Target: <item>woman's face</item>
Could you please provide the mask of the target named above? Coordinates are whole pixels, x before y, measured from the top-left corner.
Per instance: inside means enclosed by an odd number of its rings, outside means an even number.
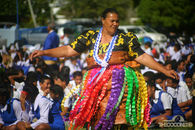
[[[102,20],[103,29],[108,33],[112,35],[114,35],[116,31],[117,30],[119,25],[119,21],[118,14],[114,13],[109,13],[107,14],[105,20],[103,17]]]

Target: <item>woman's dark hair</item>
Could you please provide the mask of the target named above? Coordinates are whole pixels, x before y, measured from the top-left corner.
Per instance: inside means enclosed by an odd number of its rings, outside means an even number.
[[[56,96],[58,93],[59,97],[57,100],[59,100],[63,98],[64,94],[63,88],[58,85],[52,85],[50,88],[50,92],[54,93]]]
[[[106,18],[108,13],[116,13],[118,16],[118,11],[116,9],[112,8],[108,8],[104,10],[102,14],[102,18],[105,19]]]
[[[10,92],[11,87],[10,84],[3,82],[5,83],[1,83],[0,86],[0,94],[1,96],[5,96],[6,97],[6,101],[11,97]]]
[[[156,86],[155,82],[152,80],[150,80],[146,82],[148,87],[153,88],[154,86],[155,90],[159,90]]]
[[[34,82],[38,81],[38,74],[35,72],[28,72],[26,77],[25,84],[32,84]]]
[[[11,92],[12,90],[10,84],[3,82],[5,83],[0,83],[0,96],[7,98],[6,99],[6,103],[11,97]],[[11,111],[11,103],[8,103],[7,106],[7,110],[9,114]]]
[[[63,66],[61,70],[61,73],[65,74],[63,75],[68,75],[69,77],[70,72],[70,68],[67,66]]]
[[[36,98],[39,93],[38,88],[32,84],[25,84],[24,88],[23,86],[23,91],[27,92],[28,93],[27,97],[29,98],[27,98],[30,103],[34,103],[34,102]]]

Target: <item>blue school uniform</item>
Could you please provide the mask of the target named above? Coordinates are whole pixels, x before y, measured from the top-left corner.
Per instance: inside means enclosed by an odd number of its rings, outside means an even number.
[[[31,127],[34,129],[39,125],[43,123],[48,123],[49,110],[50,110],[52,104],[51,104],[52,102],[48,99],[40,94],[38,94],[35,100],[34,105],[33,105],[31,110],[32,114],[30,118],[32,119],[30,119],[32,123],[31,122]]]
[[[60,105],[61,105],[59,101],[53,101],[53,104],[51,110],[50,108],[49,117],[49,124],[52,130],[65,130],[65,125],[61,115],[60,114],[61,110],[60,112]]]
[[[2,112],[1,110],[0,113],[2,120],[3,118],[4,126],[7,126],[13,123],[17,120],[13,107],[13,102],[14,100],[18,100],[19,99],[11,98],[13,99],[10,98],[7,102],[7,110]],[[9,105],[9,109],[8,111],[8,107]]]
[[[150,111],[151,118],[154,117],[158,116],[165,113],[165,111],[161,100],[161,96],[164,91],[160,91],[159,93],[159,97],[157,103],[155,103],[151,102],[152,107]],[[177,100],[173,98],[172,107],[172,116],[167,116],[168,120],[171,120],[174,116],[178,115],[182,115],[180,116],[184,117],[184,114],[183,113],[177,104]]]
[[[32,113],[34,114],[33,118],[34,120],[37,119],[37,120],[40,119],[40,110],[39,105],[35,110],[34,107],[34,103],[32,106]],[[32,122],[34,122],[33,120]]]

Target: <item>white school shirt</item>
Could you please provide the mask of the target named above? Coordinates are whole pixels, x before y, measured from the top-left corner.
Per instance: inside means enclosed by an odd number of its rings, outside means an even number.
[[[16,118],[17,119],[14,123],[10,124],[10,126],[16,124],[20,121],[21,121],[22,110],[20,101],[16,100],[14,100],[13,103],[13,108]],[[0,111],[3,112],[7,110],[7,103],[5,106],[1,106],[0,104]],[[0,120],[2,120],[1,118]]]
[[[177,88],[167,87],[167,92],[171,94],[173,97],[174,98],[178,99],[177,100],[177,104],[184,102],[188,100],[189,100],[187,94],[187,92],[183,87],[179,86]]]
[[[68,66],[70,69],[70,75],[71,75],[76,71],[81,71],[81,67],[79,65],[77,61],[76,65],[72,64],[71,60],[66,60],[65,62],[65,66]]]
[[[80,92],[80,88],[79,88],[75,90],[76,91],[72,93],[69,98],[66,99],[64,103],[64,107],[70,107],[71,106],[71,102],[73,104],[74,103],[74,99],[72,97],[73,97],[73,95],[78,94]],[[64,91],[65,95],[65,96],[69,94],[71,90],[72,89],[76,87],[76,84],[74,80],[70,81],[69,84],[71,84],[71,87],[69,86],[66,87]],[[71,98],[72,98],[72,102],[71,101],[70,103]]]
[[[68,107],[69,108],[71,104],[70,103],[70,99],[72,96],[71,94],[70,97],[66,99],[64,103],[64,107]],[[71,89],[68,85],[64,90],[64,97],[68,95],[70,93]]]
[[[31,122],[31,118],[32,119],[34,115],[32,113],[32,104],[30,104],[30,103],[26,101],[25,104],[25,111],[22,111],[22,114],[21,118],[22,116],[22,121],[27,122]]]
[[[171,60],[176,60],[177,62],[181,59],[182,55],[181,57],[181,51],[179,51],[175,53],[171,56]]]
[[[184,92],[186,95],[187,100],[193,99],[192,98],[191,93],[187,85],[184,81],[180,81],[179,84],[179,86],[183,88]]]
[[[164,91],[161,95],[161,99],[160,99],[163,105],[164,110],[171,109],[172,107],[172,100],[173,100],[171,96],[169,94],[165,92]],[[156,104],[158,102],[160,90],[156,90],[155,93],[155,99],[153,99],[153,102]]]
[[[48,122],[49,115],[49,111],[51,108],[53,103],[52,102],[52,101],[45,97],[40,94],[38,94],[35,100],[34,105],[34,110],[36,110],[39,106],[40,112],[40,119],[39,119],[35,122],[31,124],[31,127],[34,129],[39,125],[43,123],[48,123],[49,121]]]
[[[40,92],[41,89],[40,82],[38,80],[37,82],[37,87]]]
[[[182,46],[181,51],[182,54],[187,55],[191,53],[192,51],[189,47],[185,46]]]
[[[151,69],[148,67],[146,65],[144,69],[141,69],[141,73],[143,74],[149,71],[154,72],[152,73],[157,73],[159,72],[152,69]]]
[[[167,51],[171,57],[175,54],[174,47],[172,46],[170,46],[166,49],[166,53]]]
[[[4,124],[3,120],[0,114],[0,124]]]
[[[70,41],[69,37],[65,36],[64,35],[63,41],[64,45],[68,45],[70,42]]]
[[[18,83],[20,82],[15,81],[14,89],[15,87],[18,91],[18,88],[21,92],[23,90],[20,90],[24,88],[22,87],[26,84],[24,82]]]
[[[39,93],[42,97],[44,94],[44,92],[40,89],[39,88]],[[44,97],[49,98],[47,99],[51,100],[50,95],[48,92],[47,96]]]
[[[75,89],[73,88],[77,87],[76,82],[73,80],[72,80],[68,83],[72,85],[72,88],[70,89]],[[81,89],[80,87],[76,89],[73,93],[73,95],[77,94],[78,95]]]
[[[20,99],[21,91],[22,91],[25,84],[24,82],[18,83],[20,82],[15,81],[15,85],[12,87],[16,88],[16,91],[13,91],[13,98],[15,98]]]
[[[151,56],[153,56],[153,54],[151,48],[146,48],[148,49],[144,49],[145,53],[146,53]]]
[[[183,74],[184,76],[186,72],[182,71],[181,72],[177,72],[178,76],[179,76],[179,80],[181,81],[185,81],[184,80]]]
[[[158,88],[158,89],[163,91],[163,88],[158,84],[156,84],[156,88]]]

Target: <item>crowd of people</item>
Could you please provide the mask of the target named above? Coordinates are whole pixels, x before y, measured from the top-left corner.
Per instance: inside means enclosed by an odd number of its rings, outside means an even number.
[[[78,85],[82,84],[82,79],[87,71],[88,70],[86,60],[86,56],[88,52],[84,53],[80,56],[76,56],[69,58],[58,58],[55,63],[55,67],[52,67],[44,62],[44,58],[40,57],[36,57],[31,60],[29,59],[30,51],[25,48],[19,47],[18,48],[17,43],[8,48],[2,48],[0,56],[0,129],[14,129],[18,128],[22,130],[27,128],[36,129],[50,129],[58,130],[65,129],[66,125],[68,125],[69,117],[69,113],[80,95],[82,88]],[[181,116],[187,121],[192,121],[192,98],[195,94],[194,87],[195,83],[194,62],[194,54],[195,46],[193,42],[181,44],[175,41],[163,43],[164,46],[157,51],[156,48],[153,48],[153,43],[149,42],[143,43],[142,49],[151,56],[159,63],[167,67],[167,71],[172,69],[177,72],[179,79],[168,77],[163,74],[153,70],[141,64],[140,69],[144,77],[147,84],[148,94],[150,101],[150,113],[152,124],[157,124],[165,120],[171,120],[176,116]],[[67,97],[65,101],[63,101],[64,97]],[[69,44],[65,43],[66,47]],[[61,40],[61,41],[63,45],[63,40]]]

